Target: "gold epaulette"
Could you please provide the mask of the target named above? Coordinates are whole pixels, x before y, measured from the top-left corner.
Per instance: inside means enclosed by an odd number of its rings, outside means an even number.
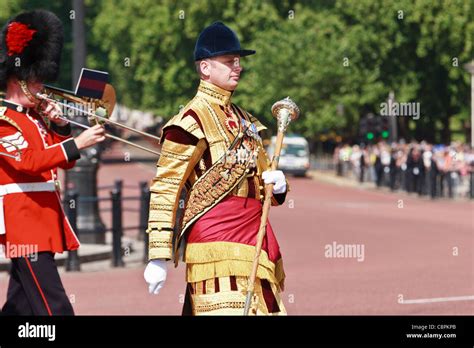
[[[4,107],[0,106],[0,121],[4,121],[16,128],[21,134],[22,132],[22,131],[18,124],[13,120],[4,114],[6,113],[7,107]]]
[[[189,107],[185,107],[181,112],[170,119],[165,125],[162,130],[163,133],[168,127],[173,126],[177,126],[196,137],[196,138],[201,139],[205,138],[205,135],[201,129],[199,125],[194,118],[189,116],[185,116],[186,112],[191,109]]]

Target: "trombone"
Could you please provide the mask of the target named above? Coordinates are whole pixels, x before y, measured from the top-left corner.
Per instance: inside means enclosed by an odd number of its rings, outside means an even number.
[[[76,111],[81,115],[87,116],[90,124],[100,124],[107,123],[133,132],[157,141],[161,141],[159,137],[136,129],[109,119],[115,106],[116,97],[114,88],[110,84],[106,84],[102,99],[96,99],[88,97],[80,97],[62,89],[45,85],[42,92],[35,95],[38,99],[51,102],[71,110]],[[154,150],[132,142],[114,135],[105,133],[105,136],[156,155],[160,155],[160,153]],[[82,128],[87,129],[92,128],[86,125],[69,119],[63,115],[58,118]],[[72,102],[74,105],[64,102],[65,101]],[[57,100],[60,98],[64,101]],[[81,105],[82,107],[74,106]]]

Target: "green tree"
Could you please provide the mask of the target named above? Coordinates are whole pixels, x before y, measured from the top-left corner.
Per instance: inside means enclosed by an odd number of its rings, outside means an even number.
[[[469,75],[461,67],[474,57],[474,0],[450,0],[435,2],[428,0],[402,0],[395,2],[382,2],[371,0],[308,0],[304,1],[288,0],[185,0],[175,1],[85,0],[88,41],[88,67],[109,71],[120,102],[134,108],[153,111],[157,115],[169,118],[194,95],[198,82],[193,60],[193,49],[198,33],[206,26],[217,20],[222,20],[237,32],[244,47],[255,48],[258,54],[241,59],[245,69],[234,100],[253,113],[274,130],[275,124],[270,113],[271,104],[289,94],[302,109],[302,118],[291,127],[311,139],[317,139],[319,134],[333,131],[350,138],[357,133],[359,118],[369,112],[378,114],[390,91],[394,91],[398,102],[420,102],[422,115],[418,121],[399,118],[403,136],[446,142],[450,140],[450,120],[467,121],[469,113]],[[65,22],[66,40],[60,86],[71,86],[71,5],[70,1],[4,0],[0,4],[0,20],[4,21],[21,10],[43,7],[54,11]]]
[[[102,54],[98,60],[93,53],[88,61],[93,67],[109,70],[114,78],[114,83],[121,101],[132,107],[147,109],[168,118],[179,111],[179,107],[184,104],[194,95],[198,82],[198,77],[195,71],[193,59],[194,44],[198,34],[204,27],[217,20],[223,20],[240,34],[243,42],[247,43],[257,30],[263,30],[269,22],[275,21],[279,18],[270,2],[260,0],[228,1],[224,7],[221,0],[203,1],[162,1],[158,3],[152,0],[137,2],[123,1],[103,1],[92,28],[92,43],[107,55],[104,61]]]

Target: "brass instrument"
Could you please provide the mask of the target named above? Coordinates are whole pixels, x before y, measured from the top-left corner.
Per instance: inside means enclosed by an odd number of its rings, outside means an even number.
[[[36,97],[42,100],[51,102],[63,107],[77,112],[81,115],[87,116],[90,124],[94,125],[107,123],[133,132],[160,142],[159,137],[130,127],[109,119],[115,106],[116,101],[115,90],[110,84],[106,84],[104,89],[102,98],[98,99],[87,97],[81,97],[70,92],[62,89],[45,85],[44,89],[41,93],[37,93]],[[159,155],[160,153],[154,150],[134,143],[111,134],[105,134],[106,137],[125,143],[129,145],[154,154]],[[72,120],[63,115],[60,119],[85,129],[91,127]]]

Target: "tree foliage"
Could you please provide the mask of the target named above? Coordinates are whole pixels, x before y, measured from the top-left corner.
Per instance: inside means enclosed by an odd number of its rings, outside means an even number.
[[[269,110],[274,102],[288,95],[297,102],[302,111],[301,119],[292,126],[294,130],[314,140],[321,134],[333,131],[349,137],[356,133],[359,118],[369,112],[377,114],[390,91],[394,91],[398,102],[420,102],[422,115],[418,121],[399,120],[407,135],[437,141],[449,141],[450,119],[469,120],[470,75],[462,67],[474,57],[474,0],[402,0],[395,2],[383,2],[372,0],[299,1],[257,0],[140,0],[108,0],[100,1],[86,0],[87,13],[86,22],[88,37],[88,67],[110,71],[121,103],[169,118],[194,95],[198,81],[193,62],[193,49],[198,33],[206,26],[217,20],[222,20],[237,32],[244,47],[256,49],[258,54],[241,59],[245,70],[234,100],[253,113],[268,125],[275,127]],[[0,15],[2,21],[21,10],[45,6],[44,2],[33,0],[2,0]],[[70,2],[51,1],[46,6],[65,20],[68,35],[65,56],[70,62],[71,46]],[[61,82],[70,81],[70,63],[64,66]]]

